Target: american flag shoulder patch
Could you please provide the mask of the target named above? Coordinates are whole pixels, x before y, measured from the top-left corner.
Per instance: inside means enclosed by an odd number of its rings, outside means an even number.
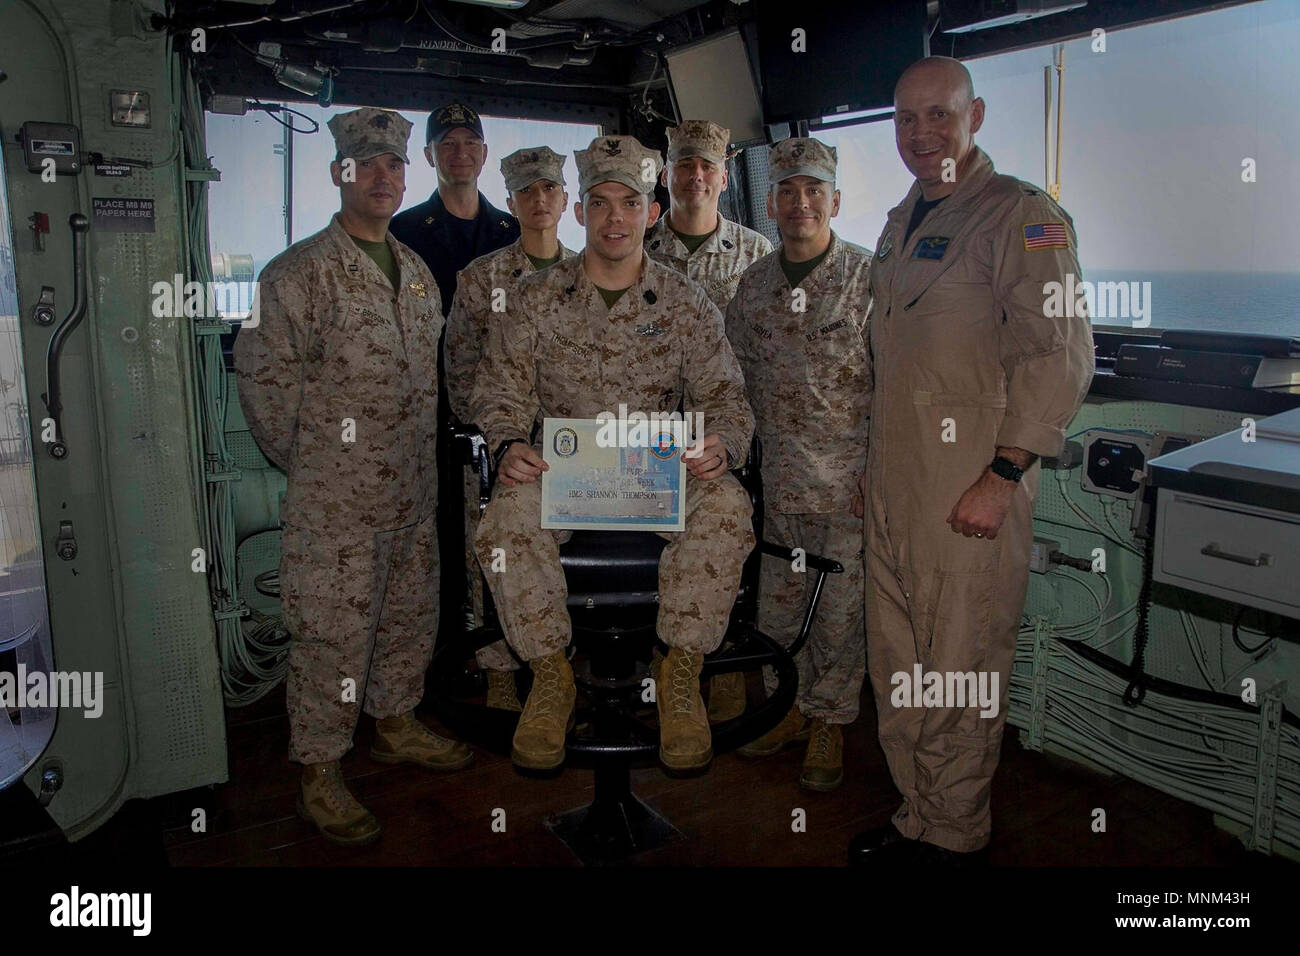
[[[1051,221],[1041,223],[1025,224],[1023,228],[1025,250],[1064,248],[1069,246],[1067,229],[1063,221]]]

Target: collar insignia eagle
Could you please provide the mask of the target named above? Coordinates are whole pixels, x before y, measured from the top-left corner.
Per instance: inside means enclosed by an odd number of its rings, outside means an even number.
[[[420,298],[425,298],[427,295],[427,290],[426,285],[423,281],[411,282],[409,287],[416,296]]]
[[[658,326],[653,324],[638,326],[635,330],[638,335],[652,337],[659,336],[667,330]]]

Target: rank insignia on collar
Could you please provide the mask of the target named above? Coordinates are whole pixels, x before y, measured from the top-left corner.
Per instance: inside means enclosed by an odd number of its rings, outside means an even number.
[[[666,330],[653,324],[638,326],[635,330],[638,335],[653,337],[663,334]]]
[[[877,259],[882,261],[889,255],[892,250],[893,244],[893,236],[887,234],[877,253]]]
[[[426,225],[430,225],[434,223],[434,217],[431,216],[426,218],[424,221]]]
[[[426,284],[422,281],[419,281],[410,283],[409,287],[414,294],[418,297],[423,298],[427,297],[427,291]]]
[[[349,263],[347,266],[347,270],[350,274],[355,275],[359,273],[360,268],[359,264],[355,263]]]

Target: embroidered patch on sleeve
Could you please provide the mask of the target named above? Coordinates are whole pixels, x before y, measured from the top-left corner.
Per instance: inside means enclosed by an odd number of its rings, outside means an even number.
[[[1069,248],[1067,228],[1063,222],[1056,221],[1023,225],[1025,250],[1064,248]]]

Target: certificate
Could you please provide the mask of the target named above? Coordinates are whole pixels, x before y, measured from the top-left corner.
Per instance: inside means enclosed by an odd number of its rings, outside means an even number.
[[[563,529],[684,531],[684,498],[686,478],[682,421],[668,421],[627,434],[594,419],[546,418],[543,431],[543,456],[550,469],[542,473],[542,529]]]

